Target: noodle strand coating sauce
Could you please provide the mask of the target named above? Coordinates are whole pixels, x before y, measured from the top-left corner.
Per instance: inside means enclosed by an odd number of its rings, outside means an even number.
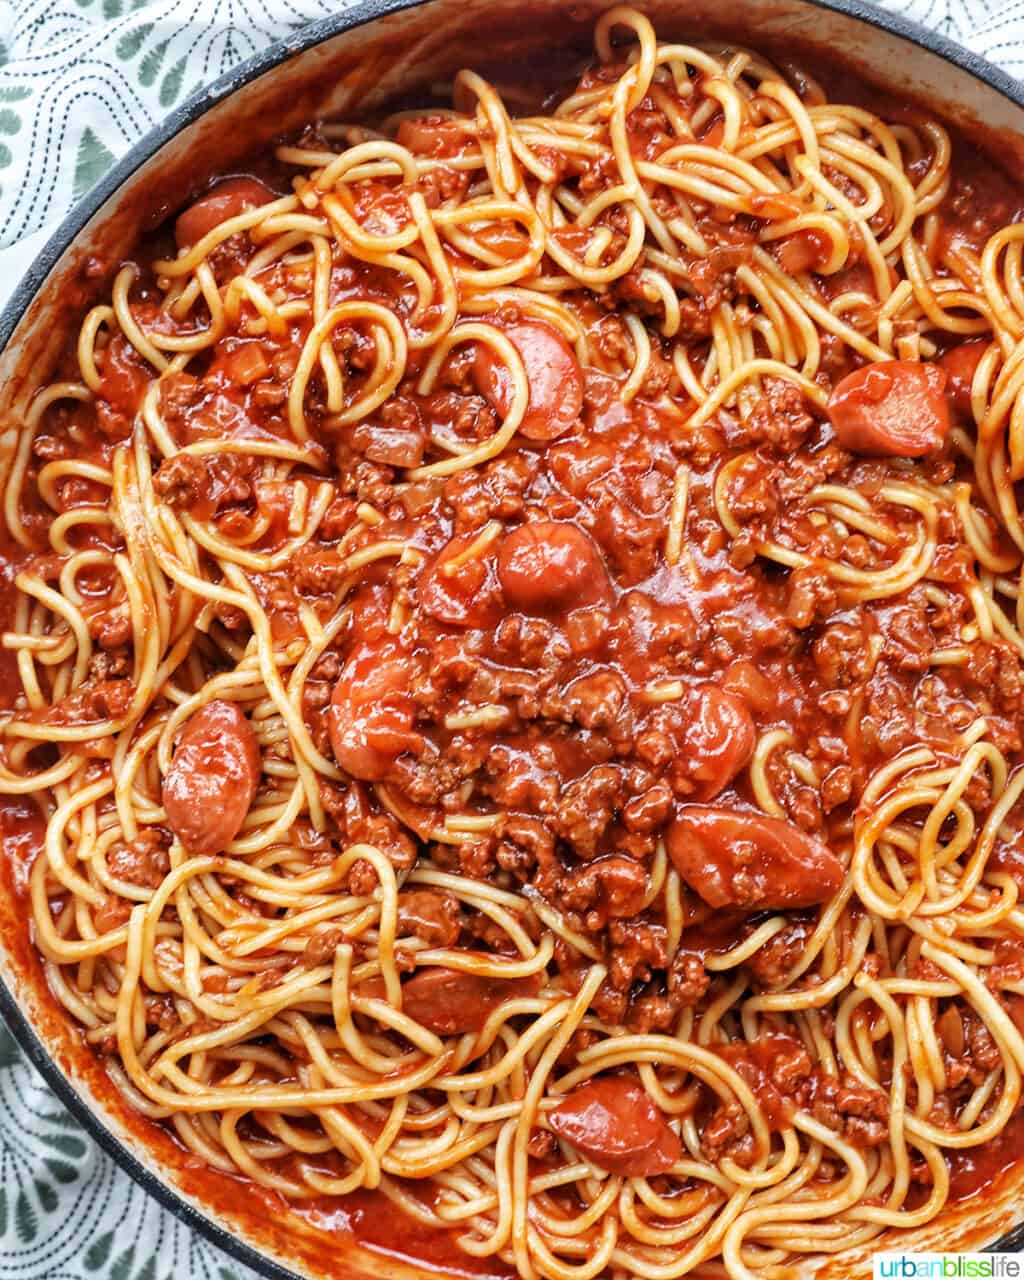
[[[254,798],[261,770],[259,746],[251,725],[236,703],[215,699],[200,709],[186,723],[180,735],[163,786],[162,797],[169,825],[187,850],[196,855],[209,855],[221,852],[237,836]]]
[[[598,1076],[575,1089],[546,1116],[548,1126],[601,1168],[624,1177],[653,1177],[666,1172],[682,1157],[682,1147],[679,1139],[639,1082],[627,1076]]]

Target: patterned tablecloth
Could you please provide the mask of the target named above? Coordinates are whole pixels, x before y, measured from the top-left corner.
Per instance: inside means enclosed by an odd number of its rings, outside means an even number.
[[[6,298],[55,224],[107,168],[170,109],[244,59],[309,22],[345,8],[345,0],[7,0],[0,0],[0,304]],[[0,1022],[0,1280],[249,1280],[254,1274],[222,1254],[159,1207],[107,1158],[54,1098]],[[957,40],[1024,78],[1024,0],[884,0],[883,5]]]

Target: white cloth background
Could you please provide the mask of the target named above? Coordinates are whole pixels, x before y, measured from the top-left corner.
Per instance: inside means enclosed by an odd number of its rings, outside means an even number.
[[[5,301],[56,223],[112,163],[174,107],[243,60],[310,21],[346,8],[348,0],[7,0],[0,0],[0,304]],[[251,1273],[199,1238],[145,1195],[77,1126],[26,1062],[0,1022],[0,1280],[250,1280]],[[883,5],[965,44],[1017,76],[1024,76],[1024,0],[884,0]]]

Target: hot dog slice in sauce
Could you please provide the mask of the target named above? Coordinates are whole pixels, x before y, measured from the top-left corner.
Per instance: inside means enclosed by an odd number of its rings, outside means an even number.
[[[824,843],[789,822],[759,813],[715,806],[690,805],[683,808],[667,832],[667,849],[679,875],[711,908],[735,906],[750,908],[791,909],[810,906],[829,900],[842,886],[844,873],[840,862]]]
[[[184,847],[197,856],[220,853],[237,835],[252,804],[261,771],[260,755],[255,733],[237,704],[217,699],[205,705],[187,721],[177,743],[163,786],[163,801],[168,823]]]
[[[860,454],[900,457],[919,457],[939,449],[946,440],[950,427],[949,405],[945,395],[947,373],[935,363],[897,360],[868,364],[847,374],[836,386],[829,400],[828,411],[839,442],[849,451]]]
[[[560,334],[543,322],[530,320],[508,325],[503,331],[521,355],[530,391],[529,402],[519,430],[527,439],[538,441],[552,440],[568,431],[578,419],[582,408],[584,387],[582,373],[570,346]],[[513,395],[513,382],[507,368],[490,348],[480,344],[474,366],[474,379],[481,394],[487,398],[498,413],[505,416],[511,407]]]
[[[212,230],[227,220],[278,198],[265,184],[251,177],[235,177],[219,182],[179,215],[175,223],[175,238],[179,248],[188,248],[200,240]]]
[[[381,781],[397,757],[407,751],[417,752],[423,745],[422,737],[413,730],[414,704],[408,691],[411,677],[411,662],[407,653],[390,639],[378,644],[359,643],[349,656],[333,691],[328,717],[329,736],[335,760],[352,777],[365,781]]]
[[[679,744],[690,765],[690,775],[697,784],[696,798],[710,800],[720,793],[747,764],[754,750],[756,731],[754,721],[744,701],[736,694],[710,683],[706,683],[694,689],[686,707],[688,717],[685,733]]]
[[[472,973],[439,966],[421,969],[402,985],[402,1010],[422,1026],[440,1036],[450,1036],[479,1031],[493,1012],[509,1000],[537,995],[543,982],[540,975],[507,979]]]
[[[500,584],[497,580],[493,543],[476,554],[467,555],[481,535],[479,530],[455,535],[433,560],[427,563],[420,575],[417,588],[421,607],[430,615],[450,625],[481,628],[492,627],[501,619],[504,611]]]
[[[609,601],[613,593],[603,555],[589,535],[573,523],[539,520],[519,526],[502,541],[498,557],[498,577],[507,602],[513,609],[532,614],[558,613]]]
[[[652,1177],[666,1172],[683,1156],[680,1140],[639,1082],[628,1076],[598,1076],[575,1089],[546,1116],[548,1127],[594,1163],[611,1173],[629,1177]]]
[[[982,357],[991,344],[985,339],[973,339],[950,348],[942,354],[937,362],[947,376],[947,393],[955,409],[963,416],[970,417],[972,413],[971,404],[971,395],[974,376]]]

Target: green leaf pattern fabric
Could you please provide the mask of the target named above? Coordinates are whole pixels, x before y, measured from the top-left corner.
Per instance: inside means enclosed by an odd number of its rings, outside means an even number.
[[[113,1163],[68,1114],[24,1058],[9,1031],[0,1020],[0,1280],[255,1280],[254,1273],[226,1256],[165,1211]]]
[[[0,303],[6,298],[60,219],[128,148],[191,94],[247,58],[312,21],[349,7],[345,0],[0,0]],[[254,1273],[226,1257],[153,1201],[97,1147],[54,1098],[0,1022],[0,1280],[253,1280]],[[968,45],[1018,75],[1024,74],[1024,0],[890,0],[884,5]]]
[[[13,0],[0,0],[0,305],[7,298],[51,231],[88,188],[173,108],[235,66],[309,22],[350,7],[350,0]]]
[[[163,1209],[114,1164],[68,1114],[24,1058],[9,1031],[0,1020],[0,1280],[256,1280],[253,1272],[229,1259]]]

